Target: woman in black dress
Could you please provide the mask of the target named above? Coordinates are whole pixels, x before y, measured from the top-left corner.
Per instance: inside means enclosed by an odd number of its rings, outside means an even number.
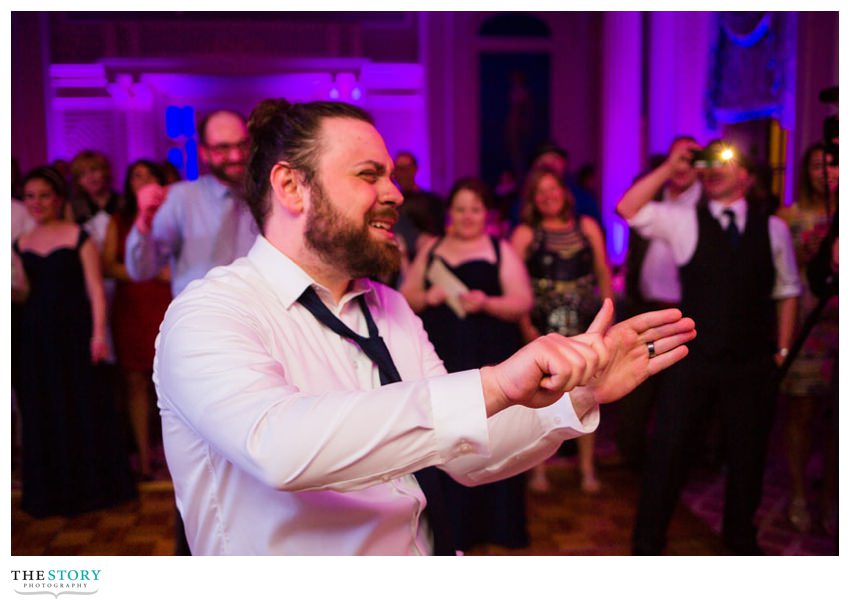
[[[14,251],[24,268],[28,290],[22,312],[21,379],[19,394],[23,435],[23,509],[33,516],[72,515],[113,505],[136,496],[124,446],[125,429],[120,422],[113,404],[110,383],[98,380],[95,366],[109,355],[105,338],[106,312],[98,251],[86,232],[74,223],[62,219],[66,195],[64,181],[54,170],[45,167],[31,171],[24,180],[24,201],[37,226],[14,242]]]
[[[445,237],[433,240],[422,246],[407,275],[401,289],[414,311],[420,314],[429,337],[448,372],[461,371],[498,363],[512,355],[522,345],[517,321],[530,310],[532,303],[531,287],[522,261],[509,245],[488,235],[486,223],[488,204],[492,199],[486,185],[477,178],[460,179],[453,187],[449,199],[450,226]],[[518,549],[528,544],[525,515],[524,479],[522,475],[480,487],[463,487],[445,475],[446,498],[453,520],[458,548],[465,550],[476,544],[492,543]],[[441,286],[428,280],[435,265],[440,265],[466,286],[467,291],[459,295],[450,294]]]

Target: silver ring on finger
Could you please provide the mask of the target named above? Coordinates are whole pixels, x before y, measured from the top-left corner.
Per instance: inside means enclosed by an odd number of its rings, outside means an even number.
[[[656,352],[655,345],[654,341],[650,341],[646,343],[646,344],[648,352],[648,355],[650,359],[654,358],[656,356]]]

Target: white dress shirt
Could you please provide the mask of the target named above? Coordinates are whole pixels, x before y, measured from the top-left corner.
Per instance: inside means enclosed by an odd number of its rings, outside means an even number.
[[[669,244],[676,265],[681,267],[688,263],[696,251],[699,234],[696,206],[688,208],[652,202],[644,206],[628,223],[637,230],[642,237],[649,239],[661,239]],[[790,231],[784,221],[775,216],[770,216],[768,223],[769,237],[775,274],[774,287],[772,291],[772,299],[782,299],[799,296],[801,292],[801,284],[796,262]],[[743,197],[731,203],[727,204],[712,200],[708,204],[708,210],[720,223],[724,231],[730,221],[723,211],[729,209],[734,212],[736,224],[741,234],[746,230],[747,202]]]
[[[133,226],[126,240],[125,262],[127,271],[133,280],[148,280],[154,278],[166,263],[170,263],[172,293],[175,297],[193,280],[201,278],[213,267],[225,265],[246,254],[253,244],[258,232],[256,224],[246,204],[232,193],[231,189],[211,175],[204,175],[197,180],[175,183],[169,190],[166,198],[154,217],[150,233],[144,236]]]
[[[673,304],[680,302],[681,298],[681,287],[677,268],[670,245],[663,239],[652,239],[648,245],[640,271],[639,284],[642,297],[647,301],[666,302]],[[700,199],[702,192],[702,187],[699,180],[695,180],[693,184],[678,196],[672,196],[668,188],[664,188],[661,204],[679,206],[687,208],[694,208]]]
[[[212,271],[202,280],[191,283],[169,308],[158,336],[154,375],[162,418],[164,446],[192,554],[353,555],[415,555],[432,553],[430,533],[420,516],[426,502],[412,471],[435,464],[464,484],[476,484],[513,476],[550,456],[562,441],[594,430],[599,420],[598,406],[578,420],[568,396],[540,411],[514,405],[487,420],[478,369],[447,375],[418,319],[399,292],[368,280],[356,280],[337,306],[326,290],[261,236],[246,257]],[[364,336],[368,331],[355,297],[364,293],[378,328],[404,381],[381,387],[377,367],[351,342],[330,331],[295,301],[309,285],[344,323]]]

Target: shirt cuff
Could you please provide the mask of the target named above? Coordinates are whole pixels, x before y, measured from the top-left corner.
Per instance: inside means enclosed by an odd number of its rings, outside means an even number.
[[[778,300],[797,297],[802,294],[802,288],[798,285],[785,285],[787,286],[775,287],[772,293],[772,299]]]
[[[581,418],[577,416],[569,393],[565,393],[562,398],[551,405],[537,410],[541,425],[545,433],[566,429],[570,430],[572,436],[576,433],[587,434],[594,432],[598,427],[600,420],[600,406],[596,402]]]
[[[443,461],[470,454],[489,456],[489,437],[484,399],[481,386],[480,373],[477,369],[436,377],[429,379],[429,386],[433,419],[438,451]]]

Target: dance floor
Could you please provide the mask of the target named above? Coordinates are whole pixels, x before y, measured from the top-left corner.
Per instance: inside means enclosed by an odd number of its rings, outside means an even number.
[[[548,466],[552,489],[546,494],[528,494],[528,502],[531,545],[523,550],[508,550],[495,546],[481,546],[467,554],[475,555],[627,555],[630,551],[630,538],[639,486],[639,476],[620,463],[609,435],[611,425],[603,421],[599,434],[598,448],[599,476],[604,488],[597,496],[581,493],[576,463],[569,458],[552,460]],[[121,506],[71,518],[57,517],[35,519],[20,511],[20,490],[12,486],[11,555],[168,555],[173,552],[174,506],[171,484],[163,471],[161,479],[140,484],[139,499]],[[721,466],[703,466],[693,472],[670,528],[668,550],[669,555],[727,555],[719,537],[722,502],[723,474]],[[787,478],[783,468],[780,440],[775,431],[765,483],[765,494],[757,517],[760,544],[767,555],[833,555],[838,553],[837,539],[829,537],[818,526],[810,534],[800,534],[792,528],[785,517],[787,501]],[[817,476],[817,455],[811,468]]]

